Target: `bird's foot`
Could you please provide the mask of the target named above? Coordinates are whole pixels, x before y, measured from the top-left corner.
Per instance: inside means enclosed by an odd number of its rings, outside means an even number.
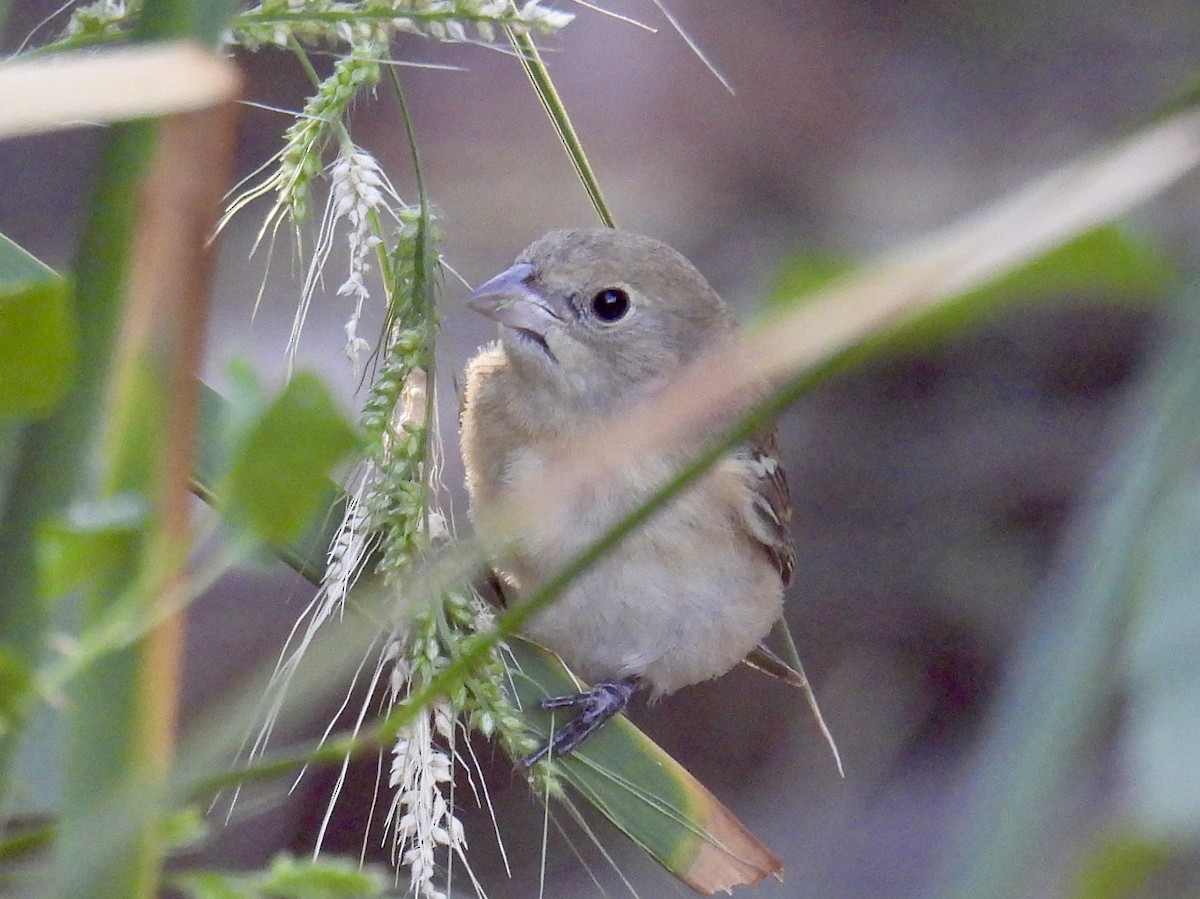
[[[581,710],[576,717],[554,731],[545,745],[519,761],[518,766],[523,770],[527,770],[543,758],[549,756],[563,756],[572,752],[605,723],[623,710],[638,686],[633,678],[617,682],[605,682],[594,685],[590,690],[576,694],[544,698],[539,704],[543,710],[572,708]]]

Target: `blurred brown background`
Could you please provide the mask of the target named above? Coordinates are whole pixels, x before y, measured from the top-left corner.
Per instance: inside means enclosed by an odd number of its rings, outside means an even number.
[[[787,883],[763,885],[755,895],[858,899],[920,895],[962,814],[964,764],[1013,640],[1024,624],[1083,484],[1110,443],[1113,406],[1154,338],[1152,314],[1075,295],[1051,304],[992,317],[936,350],[887,358],[826,384],[791,410],[781,423],[786,464],[796,500],[797,579],[790,596],[790,621],[847,765],[841,781],[799,695],[748,670],[685,691],[634,717],[692,770],[785,860]],[[802,2],[670,0],[670,8],[738,92],[730,97],[647,0],[610,0],[606,6],[656,27],[655,35],[564,1],[579,19],[545,46],[547,60],[620,225],[660,237],[683,250],[734,304],[747,309],[769,289],[783,260],[804,249],[866,258],[946,223],[1072,156],[1142,123],[1196,78],[1200,7],[1191,0],[1080,3],[809,0]],[[412,38],[396,47],[397,59],[462,66],[465,72],[402,68],[446,259],[473,284],[504,268],[524,245],[550,227],[594,222],[593,213],[516,62],[502,53]],[[306,586],[277,567],[233,572],[193,609],[190,634],[188,705],[199,708],[255,661],[273,656],[308,595]],[[81,131],[1,144],[0,230],[56,266],[67,267],[95,135]],[[287,246],[277,248],[259,314],[250,320],[266,257],[246,258],[262,210],[250,210],[224,237],[207,372],[219,386],[229,358],[245,357],[277,384],[298,286]],[[492,897],[530,895],[536,884],[542,817],[503,761],[481,746],[514,870],[512,882],[502,877],[486,815],[466,812],[471,854]],[[327,786],[320,777],[218,841],[213,857],[238,865],[309,847]],[[336,256],[303,338],[299,364],[327,373],[352,409],[355,383],[341,354],[345,305]],[[1077,805],[1063,809],[1063,836],[1041,859],[1047,896],[1070,870],[1072,846],[1109,804],[1114,787],[1102,740],[1081,774]],[[449,377],[491,333],[462,307],[465,288],[448,279],[441,299],[444,331],[439,374],[451,485],[459,485]],[[1197,250],[1194,179],[1131,222],[1182,263]],[[353,134],[382,159],[404,198],[415,196],[395,107],[383,102],[359,106]],[[244,60],[253,101],[296,109],[307,84],[290,56],[266,53]],[[353,777],[331,843],[356,854],[374,765]],[[247,173],[274,151],[285,116],[248,108],[241,171]],[[689,895],[601,827],[607,846],[645,896]],[[550,855],[547,895],[600,895],[570,850],[559,841]],[[10,49],[53,5],[27,2],[11,11],[6,42]],[[618,880],[585,848],[607,890],[620,894]]]

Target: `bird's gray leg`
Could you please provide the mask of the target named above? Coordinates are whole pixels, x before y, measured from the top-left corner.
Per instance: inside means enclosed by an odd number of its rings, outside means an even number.
[[[630,678],[619,682],[605,682],[594,685],[590,690],[576,694],[544,698],[539,704],[542,709],[576,708],[580,710],[576,717],[553,732],[547,743],[535,752],[519,761],[518,766],[526,770],[547,755],[560,756],[569,754],[600,728],[603,724],[624,710],[637,687],[636,679]]]

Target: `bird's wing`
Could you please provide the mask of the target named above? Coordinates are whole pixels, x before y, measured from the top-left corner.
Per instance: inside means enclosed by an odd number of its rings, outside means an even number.
[[[774,427],[745,444],[737,454],[745,462],[751,481],[752,494],[747,517],[747,527],[771,557],[785,586],[791,583],[794,565],[794,553],[787,525],[791,517],[791,502],[785,473],[777,458],[777,434]]]

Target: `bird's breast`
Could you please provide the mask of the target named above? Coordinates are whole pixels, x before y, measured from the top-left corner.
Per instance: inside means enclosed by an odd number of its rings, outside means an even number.
[[[525,633],[558,653],[576,673],[590,681],[639,676],[657,695],[722,674],[743,658],[763,638],[781,612],[782,583],[766,556],[751,542],[715,473],[678,496],[573,581],[563,594],[530,619]],[[669,471],[645,465],[639,471],[613,483],[590,488],[565,519],[571,526],[528,535],[499,567],[517,588],[518,598],[560,571],[652,493]],[[534,474],[547,460],[534,450],[514,454],[509,469],[514,482]]]

